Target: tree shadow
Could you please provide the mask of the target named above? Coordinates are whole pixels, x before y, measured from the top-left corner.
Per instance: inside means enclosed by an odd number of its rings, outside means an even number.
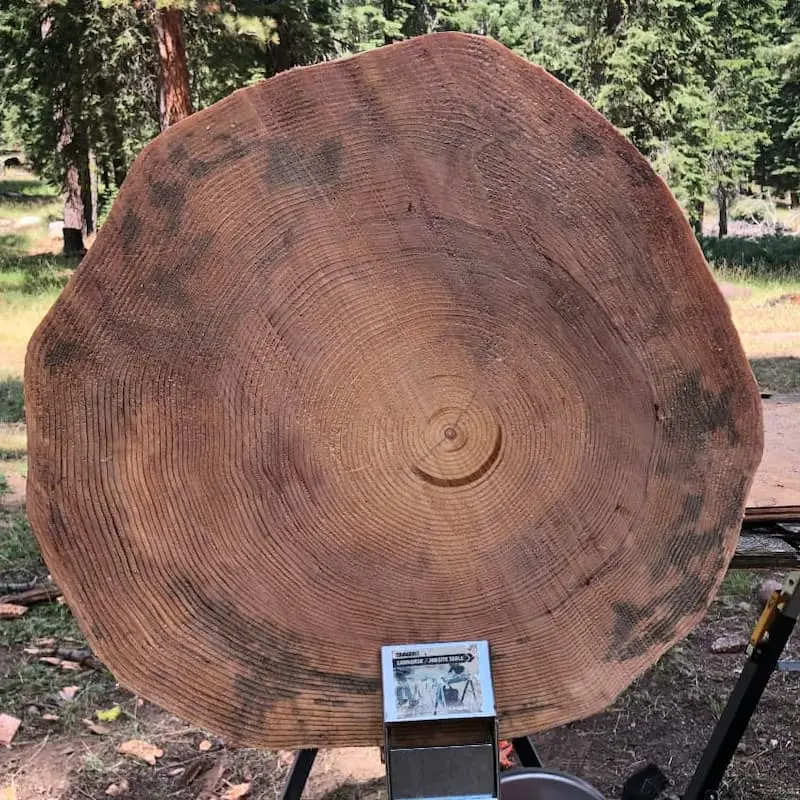
[[[762,388],[778,393],[787,393],[800,392],[800,358],[789,356],[773,357],[750,359],[750,365],[759,384]]]
[[[59,199],[58,194],[51,191],[43,191],[42,183],[34,179],[24,178],[6,178],[0,178],[0,200],[5,205],[44,205],[53,203]]]
[[[0,288],[7,290],[17,290],[29,295],[63,289],[72,273],[81,259],[53,253],[31,254],[26,252],[28,242],[24,234],[16,233],[0,234]]]

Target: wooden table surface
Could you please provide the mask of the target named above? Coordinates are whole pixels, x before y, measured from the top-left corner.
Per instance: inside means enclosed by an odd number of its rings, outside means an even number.
[[[764,420],[765,442],[764,454],[748,498],[747,509],[800,506],[800,397],[793,395],[777,395],[764,401]]]

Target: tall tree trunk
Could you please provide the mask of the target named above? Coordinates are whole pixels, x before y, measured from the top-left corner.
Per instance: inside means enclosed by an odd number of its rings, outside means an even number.
[[[606,7],[606,13],[605,26],[606,34],[610,36],[614,35],[622,22],[625,14],[625,9],[621,0],[608,0]]]
[[[728,235],[728,202],[727,191],[725,187],[719,185],[717,193],[719,212],[719,216],[718,237],[721,238]]]
[[[83,256],[86,251],[83,238],[86,228],[86,222],[84,200],[86,195],[81,186],[87,186],[87,157],[86,148],[82,146],[82,140],[73,129],[70,108],[61,107],[56,109],[55,118],[60,127],[60,132],[57,149],[64,172],[64,188],[65,192],[63,237],[64,241],[64,256]],[[64,86],[64,97],[68,96]]]
[[[696,235],[701,236],[703,232],[703,223],[705,211],[705,205],[704,201],[696,201],[694,204],[694,212],[692,220],[692,226]]]
[[[117,188],[121,187],[126,175],[127,170],[123,152],[115,150],[111,156],[111,159],[113,167],[114,183]]]
[[[98,208],[98,172],[96,159],[94,151],[90,145],[86,153],[86,159],[84,173],[85,177],[82,179],[85,226],[87,234],[94,234],[97,230]]]
[[[84,225],[84,210],[81,187],[79,167],[75,160],[68,156],[64,159],[67,161],[65,181],[64,225],[63,231],[64,251],[64,256],[83,256],[86,252],[83,239]]]
[[[53,117],[58,133],[56,149],[64,180],[64,225],[63,229],[64,255],[71,256],[83,256],[86,251],[83,238],[85,225],[80,173],[81,167],[80,148],[72,126],[73,98],[66,83],[60,83],[53,92]],[[40,30],[42,39],[46,40],[52,35],[53,27],[52,9],[47,8],[41,19]]]
[[[295,66],[292,55],[289,37],[287,31],[287,25],[283,15],[276,13],[273,16],[277,41],[271,41],[268,45],[268,51],[271,62],[271,67],[274,74],[288,70]]]
[[[182,11],[178,8],[162,8],[154,10],[153,25],[157,47],[160,69],[159,102],[160,121],[162,130],[190,115],[192,111],[190,92],[189,74],[185,48]]]
[[[385,19],[389,22],[394,22],[395,18],[395,11],[394,0],[383,0],[383,14]],[[390,44],[397,38],[388,33],[384,33],[384,40],[386,45]]]
[[[105,136],[108,143],[110,164],[104,162],[104,182],[107,190],[111,187],[112,181],[105,176],[110,166],[114,185],[118,188],[122,185],[126,172],[123,133],[117,121],[117,111],[111,89],[106,89],[104,84],[103,107],[103,120],[105,131]]]

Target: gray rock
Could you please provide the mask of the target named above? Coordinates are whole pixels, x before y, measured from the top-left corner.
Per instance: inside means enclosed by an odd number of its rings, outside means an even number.
[[[712,643],[711,648],[712,653],[721,654],[739,653],[745,651],[748,645],[749,641],[746,637],[739,635],[728,635],[719,637]]]
[[[774,578],[767,578],[762,581],[757,590],[757,597],[762,606],[766,605],[772,594],[782,588],[782,583]]]

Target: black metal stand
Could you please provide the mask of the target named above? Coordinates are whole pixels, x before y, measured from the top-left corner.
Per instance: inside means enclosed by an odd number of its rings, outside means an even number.
[[[797,587],[798,578],[794,576],[794,585],[791,577],[783,591],[783,599],[777,597],[772,610],[769,604],[764,612],[772,618],[760,620],[761,631],[757,625],[748,659],[708,744],[685,794],[682,800],[717,800],[719,786],[768,682],[777,665],[782,652],[795,626],[800,608],[800,591]]]
[[[775,593],[764,610],[752,634],[746,663],[715,728],[682,800],[717,800],[720,784],[772,674],[779,666],[780,657],[800,615],[800,572],[794,572],[787,579],[781,591]],[[623,800],[657,800],[669,783],[657,766],[650,764],[626,781],[622,795]]]
[[[774,593],[753,632],[747,661],[707,745],[692,779],[682,800],[717,800],[720,784],[772,674],[779,666],[779,660],[800,615],[800,572],[794,572],[787,579],[781,591]],[[657,766],[650,764],[626,781],[622,794],[623,800],[656,800],[670,783]],[[298,752],[282,794],[282,800],[300,800],[318,751],[314,749],[305,749]],[[543,764],[530,737],[512,738],[512,746],[522,767],[542,768]]]
[[[297,752],[290,772],[287,778],[282,794],[282,800],[300,800],[308,779],[318,751],[317,749],[304,749]],[[512,745],[516,755],[522,767],[543,767],[541,760],[530,737],[520,737],[512,739]]]
[[[284,787],[282,795],[282,800],[300,800],[318,752],[317,748],[310,748],[298,751]]]
[[[531,768],[539,768],[543,766],[541,759],[535,747],[531,737],[521,737],[512,739],[512,745],[515,753],[522,767]]]

